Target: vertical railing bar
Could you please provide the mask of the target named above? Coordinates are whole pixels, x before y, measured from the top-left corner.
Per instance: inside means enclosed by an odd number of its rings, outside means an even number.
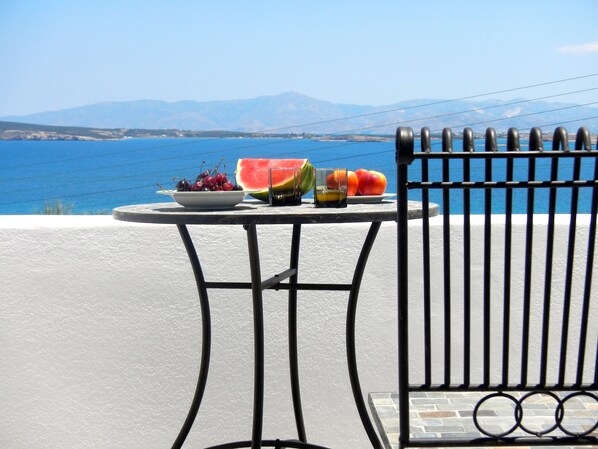
[[[587,186],[585,156],[594,156],[588,136],[580,145],[580,129],[574,153],[570,151],[566,129],[560,127],[555,130],[551,154],[526,154],[521,151],[519,132],[514,128],[509,129],[506,150],[517,154],[476,155],[473,134],[469,128],[463,130],[463,154],[453,154],[453,134],[448,127],[442,132],[442,153],[427,157],[413,154],[413,131],[409,128],[398,128],[397,138],[399,302],[399,421],[398,448],[453,445],[470,446],[501,444],[544,444],[528,438],[520,440],[512,435],[502,440],[503,435],[450,441],[440,434],[437,443],[426,437],[411,437],[416,414],[411,410],[414,392],[495,391],[500,395],[516,390],[559,395],[559,391],[571,391],[572,395],[593,393],[598,382],[598,342],[593,334],[592,282],[598,221],[598,186]],[[409,282],[407,268],[408,251],[407,191],[421,188],[422,206],[425,216],[422,221],[423,273],[423,300],[424,324],[412,319],[412,329],[424,329],[425,359],[425,385],[411,385],[408,380],[415,361],[408,358],[409,338],[408,308],[410,301],[421,301],[421,297],[408,297]],[[443,292],[432,291],[432,281],[439,285],[439,273],[433,273],[429,213],[429,197],[435,198],[428,187],[441,190],[442,226],[442,248]],[[470,188],[482,187],[484,204],[483,277],[477,281],[473,272],[477,257],[471,238],[471,209],[477,198]],[[578,232],[585,231],[585,219],[581,230],[577,226],[582,200],[586,200],[583,188],[591,187],[591,209],[586,258],[582,259]],[[570,189],[567,255],[563,253],[564,231],[556,216],[561,187]],[[464,189],[459,195],[463,202],[463,246],[452,247],[453,234],[461,224],[451,214],[452,189]],[[560,423],[566,398],[562,397],[557,408],[556,425],[568,436],[551,439],[556,445],[594,442],[594,438],[568,432]],[[520,187],[527,193],[525,243],[521,248],[515,218]],[[540,128],[531,128],[528,152],[544,152]],[[410,165],[415,157],[421,161],[421,183],[408,181]],[[496,133],[490,127],[486,132],[485,152],[498,152]],[[484,186],[471,182],[477,179],[473,159],[484,159]],[[458,360],[461,335],[463,339],[462,384],[451,362]],[[524,418],[516,400],[515,419],[519,428],[541,439],[545,433],[528,432],[518,421]],[[422,128],[421,152],[431,151],[429,130]],[[577,327],[580,319],[576,380],[572,375]],[[438,169],[438,165],[429,166],[430,159],[440,159],[442,184],[428,171]],[[493,238],[503,239],[504,249],[494,248],[494,256],[505,257],[503,262],[493,263]],[[547,187],[548,207],[535,203],[541,197],[534,190]],[[502,223],[492,219],[504,200],[504,236]],[[513,366],[519,354],[517,344],[521,332],[521,367]],[[483,381],[472,385],[478,374],[474,362],[481,366]],[[536,213],[546,214],[549,224],[537,223]],[[598,156],[593,161],[594,179],[598,179]],[[585,273],[583,299],[574,296],[581,287]],[[477,301],[479,293],[483,298],[479,317]],[[550,155],[550,168],[539,165]],[[523,275],[523,291],[520,297],[519,275]],[[479,341],[484,354],[474,353]],[[480,281],[484,283],[481,294],[475,289]],[[566,261],[565,271],[561,270],[559,261]],[[524,265],[521,271],[516,263],[520,258]],[[461,282],[459,295],[453,289]],[[582,146],[592,154],[581,154]],[[527,169],[527,180],[519,172]],[[573,312],[581,305],[581,316]],[[464,260],[457,262],[459,249]],[[461,278],[452,283],[452,274]],[[558,163],[561,158],[573,164]],[[476,405],[473,420],[480,409]],[[443,333],[443,343],[436,338]],[[482,342],[478,337],[481,324]],[[534,247],[540,249],[534,258]],[[539,225],[540,235],[533,228]],[[516,378],[520,369],[520,383]]]
[[[579,193],[579,188],[575,187],[571,188],[570,209],[570,219],[565,277],[561,339],[559,364],[558,385],[560,386],[564,385],[566,376],[566,367],[568,344],[572,289],[576,236]],[[579,180],[581,176],[581,158],[574,158],[573,165],[572,180]],[[578,132],[575,148],[576,151],[581,151],[582,147]]]
[[[450,385],[451,379],[451,345],[452,341],[451,322],[451,262],[450,258],[451,254],[450,235],[450,189],[443,188],[443,233],[444,287],[444,385]],[[448,128],[444,128],[442,138],[442,151],[446,153],[452,153],[452,131]],[[450,182],[450,162],[448,158],[444,158],[442,166],[442,176],[444,182]]]
[[[512,247],[512,225],[513,203],[513,193],[512,189],[505,189],[505,210],[505,236],[503,298],[503,338],[502,361],[502,375],[501,384],[506,386],[509,382],[510,352],[510,327],[511,305],[511,269]],[[516,128],[510,128],[508,132],[507,147],[507,151],[520,151],[520,144],[519,134]],[[506,181],[512,181],[514,177],[514,159],[507,159],[506,176]]]
[[[432,351],[431,332],[431,284],[430,253],[430,234],[429,211],[429,191],[422,188],[423,217],[422,228],[423,273],[424,283],[423,289],[424,297],[424,336],[425,384],[428,388],[432,383],[432,366],[431,355]],[[431,153],[431,145],[430,132],[428,128],[422,128],[420,136],[421,151],[427,153]],[[421,159],[421,171],[422,181],[427,182],[429,179],[429,168],[427,158]]]
[[[525,388],[528,384],[529,344],[531,311],[532,264],[533,257],[534,219],[535,197],[535,190],[531,187],[527,187],[527,194],[525,251],[524,274],[523,299],[522,340],[521,365],[521,371],[520,386]],[[530,133],[528,151],[543,151],[542,131],[537,127],[531,129]],[[527,181],[534,181],[536,176],[536,158],[528,158],[528,172]]]
[[[548,354],[550,331],[550,318],[554,253],[555,218],[556,212],[556,186],[549,188],[548,223],[546,243],[546,248],[544,288],[544,295],[542,315],[542,330],[541,347],[540,370],[540,386],[545,386],[547,377],[548,365]],[[558,127],[554,132],[552,148],[553,151],[559,151],[559,148],[567,149],[568,141],[567,131],[563,127]],[[550,180],[555,182],[558,178],[558,158],[551,159],[551,169]]]
[[[463,301],[464,313],[463,340],[464,338],[463,383],[466,386],[470,386],[471,382],[470,376],[471,368],[471,193],[469,189],[463,189],[463,210],[464,228],[463,232],[464,244],[464,296]],[[474,135],[471,128],[464,129],[463,152],[471,152],[475,151]],[[463,161],[463,182],[469,182],[471,178],[470,159],[466,158]]]
[[[398,282],[398,346],[399,350],[398,359],[399,422],[399,447],[403,448],[410,443],[410,412],[409,389],[409,350],[408,287],[409,282],[408,277],[408,207],[407,203],[408,197],[408,165],[413,161],[413,133],[411,128],[397,128],[396,137],[397,189],[397,264],[398,272],[397,276]]]
[[[492,245],[491,241],[492,229],[492,192],[491,188],[486,188],[484,192],[484,228],[483,295],[483,385],[487,387],[490,383],[490,353],[491,331],[491,271]],[[485,149],[486,152],[495,152],[497,148],[496,134],[494,128],[488,128],[486,132]],[[492,159],[488,157],[485,161],[485,181],[489,182],[492,181]]]
[[[595,251],[595,246],[597,225],[598,205],[598,188],[594,187],[592,190],[591,209],[586,264],[585,281],[583,295],[583,301],[580,328],[577,377],[576,381],[577,385],[582,385],[586,350],[590,307],[592,279]],[[595,377],[594,378],[594,384],[598,384],[598,357],[596,357],[596,362],[594,368]],[[594,179],[598,179],[598,158],[594,158]],[[591,151],[591,144],[588,144],[586,149]],[[598,353],[598,347],[595,352]],[[589,143],[589,135],[587,139]]]

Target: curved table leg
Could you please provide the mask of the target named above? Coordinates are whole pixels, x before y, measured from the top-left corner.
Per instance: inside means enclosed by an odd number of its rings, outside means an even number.
[[[288,307],[288,327],[290,371],[290,379],[292,396],[296,426],[299,440],[303,442],[307,442],[301,402],[300,386],[298,368],[297,322],[297,289],[290,288],[288,296],[289,300]],[[290,259],[290,268],[296,270],[296,273],[289,278],[289,285],[297,285],[298,275],[297,277],[300,243],[301,224],[294,224],[292,237]]]
[[[373,222],[370,227],[369,231],[365,240],[355,269],[348,302],[346,326],[346,345],[349,375],[355,402],[363,425],[374,449],[384,449],[379,439],[376,431],[369,417],[367,409],[363,397],[358,374],[356,358],[355,341],[355,322],[358,297],[364,270],[372,247],[381,224],[380,222]]]
[[[262,445],[264,382],[264,328],[263,303],[257,234],[256,225],[244,225],[247,232],[253,303],[254,327],[254,401],[253,426],[251,449],[261,449]],[[358,295],[367,260],[381,224],[375,221],[371,226],[363,246],[355,269],[349,297],[346,326],[348,368],[354,399],[363,425],[374,448],[383,449],[379,440],[364,403],[357,369],[355,345],[355,320]],[[177,225],[192,266],[198,291],[201,309],[202,329],[202,351],[199,375],[194,397],[186,419],[171,449],[181,448],[192,426],[200,406],[207,380],[209,366],[211,343],[211,327],[208,294],[200,263],[188,230],[185,225]],[[306,443],[300,395],[298,370],[296,313],[297,299],[297,289],[289,289],[289,326],[291,379],[295,418],[300,441],[289,447],[321,447]],[[297,268],[299,255],[300,225],[294,225],[291,252],[291,268]],[[246,447],[247,443],[228,443],[221,447]],[[290,283],[298,283],[296,274],[290,278]],[[264,445],[268,446],[273,443],[269,441]],[[277,440],[274,445],[280,444]]]
[[[204,393],[208,375],[211,345],[211,325],[209,304],[207,290],[204,277],[198,257],[188,230],[185,225],[177,225],[181,237],[185,247],[193,270],[198,291],[201,311],[202,329],[202,342],[200,367],[196,389],[187,417],[175,441],[172,446],[172,449],[180,449],[192,427],[201,403],[202,398]]]
[[[256,225],[244,225],[247,235],[253,303],[254,333],[254,397],[253,420],[253,428],[251,445],[251,449],[261,449],[261,444],[263,421],[264,381],[264,328],[263,303],[261,281],[261,275]]]

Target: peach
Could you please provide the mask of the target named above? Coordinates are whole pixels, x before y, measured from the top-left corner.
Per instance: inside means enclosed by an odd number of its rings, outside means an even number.
[[[358,190],[359,180],[355,172],[351,171],[348,171],[348,177],[347,184],[348,184],[347,191],[347,195],[350,196],[354,196],[356,195]]]
[[[379,172],[371,170],[360,169],[355,172],[359,180],[358,187],[358,193],[365,196],[374,195],[380,195],[384,193],[386,188],[387,182],[385,175]]]

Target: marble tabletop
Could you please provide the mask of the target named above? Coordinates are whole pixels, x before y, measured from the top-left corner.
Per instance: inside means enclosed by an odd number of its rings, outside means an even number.
[[[194,210],[183,207],[174,202],[162,203],[154,203],[116,207],[113,211],[113,217],[118,220],[131,222],[169,224],[205,224],[209,225],[228,224],[244,225],[249,224],[298,224],[321,223],[347,223],[389,221],[396,221],[397,213],[397,205],[395,200],[384,200],[378,203],[360,204],[350,204],[343,208],[316,208],[312,202],[305,201],[301,206],[293,206],[273,207],[266,203],[255,200],[247,200],[230,209],[224,210]],[[422,211],[421,202],[409,201],[409,219],[422,218]],[[438,215],[438,206],[430,209],[430,216]]]

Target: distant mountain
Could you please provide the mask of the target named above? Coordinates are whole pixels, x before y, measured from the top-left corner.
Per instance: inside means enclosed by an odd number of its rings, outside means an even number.
[[[598,108],[585,107],[573,104],[522,100],[451,101],[428,99],[411,100],[385,106],[372,106],[334,103],[315,99],[292,91],[279,95],[258,97],[253,99],[203,102],[191,101],[168,102],[152,100],[101,103],[56,111],[42,112],[28,115],[0,117],[2,121],[73,127],[155,129],[172,129],[196,131],[226,130],[234,132],[375,134],[380,135],[392,134],[400,124],[418,129],[426,125],[433,131],[448,127],[458,130],[468,126],[479,132],[493,126],[498,132],[514,127],[524,130],[534,126],[541,126],[548,132],[561,123],[571,131],[585,125],[593,132],[598,132]]]

